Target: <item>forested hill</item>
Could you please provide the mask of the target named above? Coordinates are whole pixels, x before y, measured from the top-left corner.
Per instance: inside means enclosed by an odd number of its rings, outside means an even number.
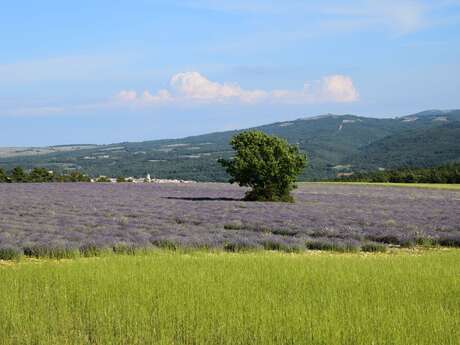
[[[346,175],[352,172],[404,167],[430,167],[460,161],[460,110],[442,111],[433,110],[391,119],[381,119],[348,115],[335,115],[331,114],[285,122],[280,122],[254,128],[265,132],[286,138],[290,143],[296,144],[309,155],[310,165],[301,177],[305,180],[332,178],[338,175]],[[232,155],[228,142],[237,131],[222,132],[171,140],[161,140],[132,143],[127,142],[108,145],[85,145],[61,146],[42,148],[0,149],[0,167],[6,169],[19,165],[25,168],[44,167],[59,172],[77,169],[93,176],[99,175],[116,176],[143,176],[149,173],[154,177],[206,181],[222,181],[228,178],[216,161],[220,157],[228,157]]]

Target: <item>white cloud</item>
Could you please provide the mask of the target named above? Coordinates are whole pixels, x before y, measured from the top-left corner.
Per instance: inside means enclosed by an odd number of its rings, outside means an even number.
[[[358,100],[359,95],[353,84],[352,78],[346,76],[340,75],[333,75],[324,78],[323,80],[321,92],[323,97],[335,100],[337,102],[352,102]]]
[[[341,103],[354,102],[359,99],[359,95],[350,77],[342,75],[331,75],[316,81],[305,83],[301,90],[291,90],[281,89],[277,90],[245,89],[235,83],[221,83],[209,80],[198,72],[177,73],[171,78],[169,90],[163,89],[153,93],[147,90],[140,92],[133,90],[123,90],[119,92],[110,100],[96,102],[85,104],[48,105],[41,102],[27,106],[15,107],[10,105],[3,109],[0,115],[11,116],[51,115],[80,113],[82,111],[97,111],[107,109],[116,109],[126,106],[138,108],[163,105],[224,104],[302,104],[325,103]]]
[[[266,97],[266,92],[259,90],[244,90],[237,84],[226,83],[220,84],[209,80],[197,72],[187,72],[174,75],[171,80],[171,87],[176,91],[179,96],[191,101],[206,102],[223,102],[231,100],[237,100],[246,103],[254,103]]]
[[[148,91],[144,91],[142,98],[143,101],[149,103],[164,103],[169,102],[173,100],[173,98],[169,91],[165,90],[160,90],[154,95],[150,94]]]
[[[350,77],[342,75],[335,75],[327,76],[318,81],[305,84],[302,90],[263,90],[259,89],[247,90],[235,83],[220,83],[212,81],[197,72],[186,72],[174,75],[170,82],[170,90],[161,90],[153,94],[146,90],[140,95],[135,91],[122,91],[116,96],[116,100],[123,103],[137,105],[146,105],[172,103],[238,103],[246,104],[267,103],[336,103],[353,102],[359,100],[359,95]]]
[[[305,83],[304,87],[301,91],[279,90],[272,91],[271,94],[272,98],[277,101],[283,103],[341,103],[354,102],[359,99],[359,94],[355,87],[351,78],[347,76],[339,75],[332,75],[321,78],[321,80],[310,83]]]
[[[122,90],[124,91],[120,91],[116,97],[118,100],[127,102],[134,101],[137,99],[137,92],[128,90]]]
[[[166,103],[174,100],[172,96],[167,90],[159,90],[156,94],[152,94],[146,89],[140,96],[136,91],[130,90],[122,90],[116,95],[115,100],[122,103],[136,103],[151,104]]]

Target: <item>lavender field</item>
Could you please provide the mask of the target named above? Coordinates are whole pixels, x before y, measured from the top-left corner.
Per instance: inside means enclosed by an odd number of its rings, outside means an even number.
[[[241,248],[259,248],[289,250],[307,249],[356,248],[370,243],[403,246],[418,244],[460,245],[460,192],[456,191],[353,185],[325,184],[304,184],[294,192],[296,204],[241,202],[245,189],[225,184],[177,184],[171,185],[139,184],[0,184],[0,247],[12,247],[25,250],[38,247],[56,248],[109,247],[120,245],[133,247],[168,246],[222,248],[237,250]]]

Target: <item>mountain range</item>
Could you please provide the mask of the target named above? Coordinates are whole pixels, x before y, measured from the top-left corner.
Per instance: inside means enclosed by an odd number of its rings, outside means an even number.
[[[358,172],[405,167],[429,167],[460,161],[460,110],[430,110],[410,115],[393,118],[375,118],[352,115],[338,115],[330,114],[274,123],[252,128],[285,138],[291,143],[299,146],[300,150],[306,153],[309,159],[309,165],[302,175],[300,180],[319,180]],[[224,181],[229,178],[216,161],[221,157],[229,158],[233,153],[229,143],[231,137],[242,130],[233,130],[177,139],[136,142],[126,142],[107,145],[71,145],[34,148],[0,148],[0,168],[9,169],[15,166],[21,166],[25,168],[44,167],[54,171],[80,170],[92,176],[104,175],[109,176],[144,176],[149,173],[152,177],[204,181]]]

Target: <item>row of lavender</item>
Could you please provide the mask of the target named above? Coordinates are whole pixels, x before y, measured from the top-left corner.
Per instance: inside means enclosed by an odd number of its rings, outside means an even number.
[[[84,184],[0,184],[0,246],[4,251],[19,250],[30,257],[77,250],[84,255],[96,254],[100,248],[109,248],[121,251],[152,246],[225,248],[231,250],[258,248],[287,250],[318,249],[357,250],[381,250],[382,245],[411,246],[417,244],[432,244],[460,246],[460,192],[450,191],[346,185],[306,184],[295,191],[295,204],[275,203],[258,203],[241,201],[245,190],[234,186],[223,184],[159,185],[128,185]]]

